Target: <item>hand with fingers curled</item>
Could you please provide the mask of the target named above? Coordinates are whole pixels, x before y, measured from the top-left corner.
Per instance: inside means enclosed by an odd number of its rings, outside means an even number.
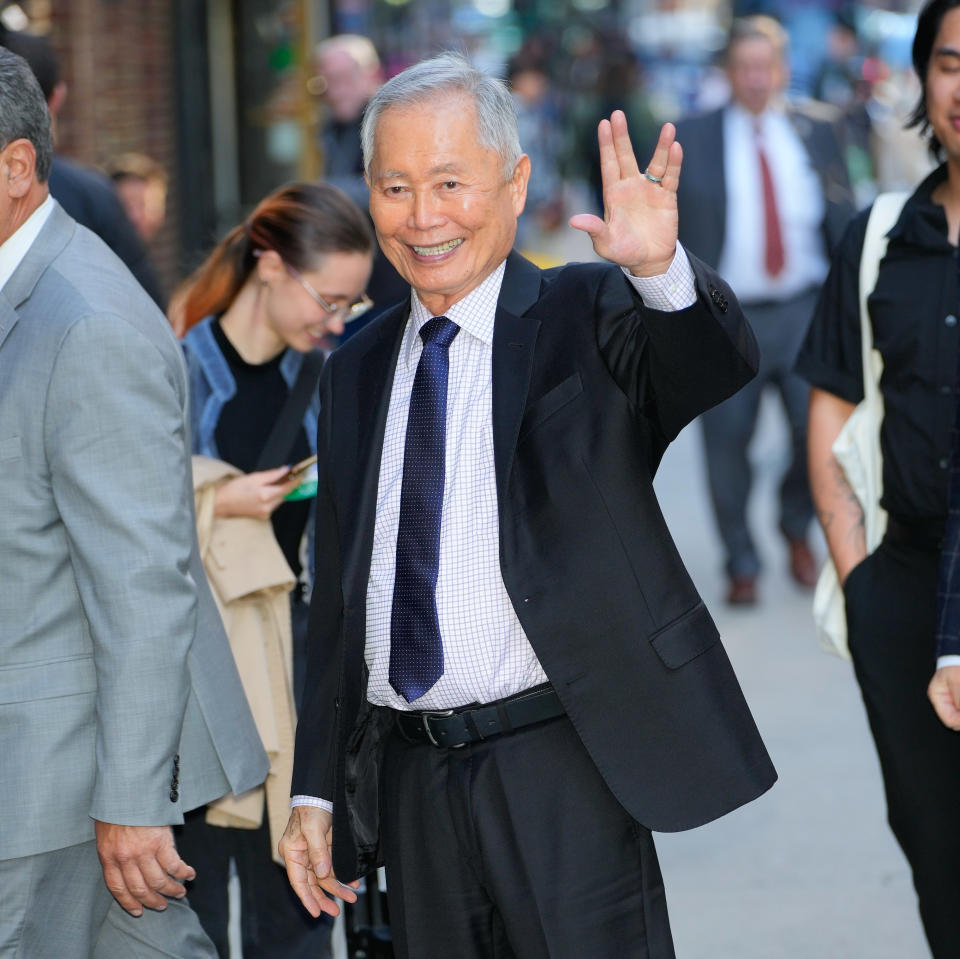
[[[589,234],[597,254],[625,268],[636,277],[648,277],[665,273],[673,260],[676,249],[678,228],[677,191],[682,160],[682,148],[675,138],[676,130],[672,123],[664,124],[651,160],[643,171],[638,164],[631,142],[624,113],[618,110],[599,123],[598,134],[604,202],[604,219],[590,214],[578,214],[570,219],[570,225]]]
[[[159,911],[167,909],[167,898],[181,899],[187,893],[182,883],[195,878],[196,872],[179,857],[170,826],[131,826],[95,821],[96,844],[106,886],[117,901],[126,911],[135,916],[141,915],[144,907]]]
[[[351,903],[357,900],[356,890],[359,886],[359,880],[343,884],[334,875],[331,858],[332,838],[332,814],[325,809],[311,806],[295,806],[278,847],[285,864],[289,882],[307,911],[315,918],[325,913],[333,917],[339,915],[340,910],[335,897]]]
[[[950,665],[938,668],[933,677],[928,687],[928,697],[942,723],[948,728],[955,731],[960,731],[960,666]]]

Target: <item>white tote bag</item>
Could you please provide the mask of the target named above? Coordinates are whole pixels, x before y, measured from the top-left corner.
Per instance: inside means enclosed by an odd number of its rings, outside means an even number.
[[[887,514],[879,505],[882,492],[882,464],[879,435],[884,411],[879,385],[883,364],[879,351],[873,349],[872,328],[867,307],[867,298],[876,285],[880,261],[885,253],[887,244],[886,235],[896,222],[909,193],[886,193],[876,197],[870,214],[860,260],[859,288],[864,396],[844,425],[832,446],[832,450],[864,512],[866,545],[869,554],[876,549],[886,530]],[[849,660],[844,597],[832,559],[828,556],[818,580],[813,601],[813,613],[818,639],[824,649]]]

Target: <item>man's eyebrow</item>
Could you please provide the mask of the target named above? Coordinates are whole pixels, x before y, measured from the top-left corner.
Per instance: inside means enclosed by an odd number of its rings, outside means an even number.
[[[434,176],[442,174],[455,173],[459,173],[462,169],[455,163],[452,162],[435,166],[427,170],[427,176]],[[387,169],[380,172],[376,178],[377,180],[394,179],[402,179],[409,178],[410,174],[405,171]]]
[[[960,58],[960,50],[949,46],[938,47],[934,52],[934,56],[939,57],[943,56],[956,58]]]

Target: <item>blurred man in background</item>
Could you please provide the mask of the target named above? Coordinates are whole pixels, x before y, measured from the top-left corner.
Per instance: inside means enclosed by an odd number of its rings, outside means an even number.
[[[826,107],[801,109],[782,100],[788,78],[786,33],[774,19],[757,15],[735,21],[727,41],[726,62],[732,101],[724,108],[679,124],[677,137],[684,147],[684,169],[678,192],[681,243],[723,274],[735,290],[758,338],[761,352],[760,373],[747,387],[702,416],[710,492],[719,529],[726,551],[727,599],[731,604],[754,605],[761,562],[747,523],[747,507],[752,481],[748,447],[756,424],[762,392],[767,384],[778,387],[791,431],[791,459],[780,487],[780,530],[788,544],[790,573],[803,588],[815,585],[817,570],[806,536],[814,512],[807,479],[806,442],[808,386],[791,371],[828,267],[828,259],[854,209],[842,148]]]
[[[369,206],[369,191],[365,181],[360,136],[361,121],[368,102],[381,84],[380,59],[372,42],[365,35],[339,34],[320,42],[314,49],[315,76],[309,82],[309,90],[321,98],[327,114],[321,127],[322,178],[341,189],[365,212]],[[386,309],[409,295],[409,287],[378,248],[367,292],[375,304],[362,319],[347,326],[340,340],[348,338]]]
[[[108,166],[108,173],[127,215],[144,244],[151,244],[162,227],[166,216],[167,175],[163,167],[150,157],[140,153],[128,152],[114,158]]]

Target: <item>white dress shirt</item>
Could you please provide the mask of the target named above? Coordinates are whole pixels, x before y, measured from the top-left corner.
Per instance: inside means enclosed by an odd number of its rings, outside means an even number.
[[[741,303],[787,299],[823,282],[829,267],[821,227],[825,212],[825,202],[820,181],[800,138],[783,109],[769,109],[758,117],[733,103],[723,113],[723,137],[726,213],[724,241],[717,272],[731,285]],[[784,269],[775,277],[768,276],[765,267],[765,223],[762,178],[757,147],[759,125],[759,138],[771,173],[785,257]]]
[[[7,283],[30,249],[53,210],[55,202],[49,194],[46,198],[24,223],[0,246],[0,292],[4,289]]]
[[[367,591],[365,660],[369,670],[367,697],[371,703],[401,710],[441,710],[470,704],[492,702],[547,682],[547,677],[520,624],[506,590],[499,565],[499,529],[494,464],[492,416],[492,349],[495,315],[506,263],[444,314],[461,328],[450,347],[446,427],[446,461],[436,600],[444,657],[444,673],[435,685],[411,705],[389,685],[390,629],[406,425],[413,382],[422,349],[419,330],[433,316],[413,293],[410,316],[402,341],[389,404],[379,476],[372,557]],[[695,281],[687,256],[678,244],[676,257],[666,273],[649,279],[627,276],[649,308],[667,311],[681,310],[696,301]],[[332,806],[326,800],[294,795],[292,805]]]

